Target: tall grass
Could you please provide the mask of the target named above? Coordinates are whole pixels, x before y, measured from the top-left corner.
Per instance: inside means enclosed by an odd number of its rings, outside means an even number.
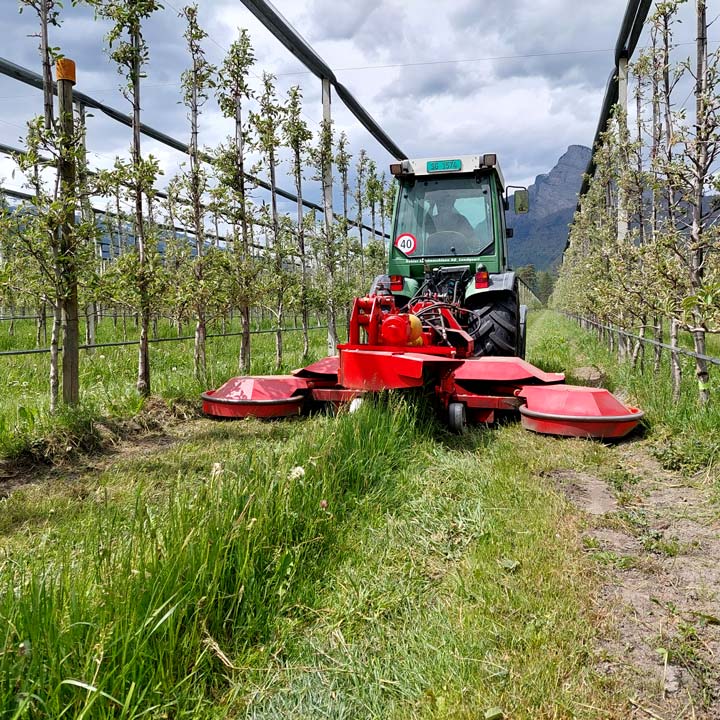
[[[137,370],[137,346],[103,348],[81,353],[80,372],[81,405],[79,409],[51,416],[48,411],[49,385],[48,377],[49,355],[0,356],[0,366],[4,379],[4,391],[0,397],[0,456],[14,456],[25,453],[42,455],[42,450],[34,452],[33,446],[54,437],[59,448],[93,442],[91,419],[101,417],[124,418],[135,416],[143,405],[135,389]],[[216,387],[238,373],[239,337],[209,338],[207,342],[208,376],[206,384],[198,382],[193,375],[193,341],[189,340],[150,344],[152,392],[172,403],[180,400],[199,406],[199,394],[210,387]],[[302,333],[288,331],[284,337],[284,363],[280,371],[287,372],[326,355],[326,330],[316,329],[310,333],[311,347],[309,359],[302,356]],[[270,332],[252,336],[252,374],[274,373],[274,337]],[[17,321],[14,337],[0,333],[0,350],[34,347],[34,329],[33,321]],[[121,341],[124,337],[121,325],[115,326],[110,318],[98,324],[97,342]],[[175,338],[176,329],[163,320],[158,325],[158,337]],[[239,330],[236,324],[226,326],[227,332]],[[128,333],[131,339],[135,328],[129,322]],[[221,332],[223,327],[217,326],[208,332]]]
[[[280,618],[296,615],[312,600],[313,584],[338,527],[358,497],[374,484],[397,473],[408,461],[416,421],[407,405],[397,403],[391,411],[366,405],[357,413],[293,424],[286,440],[279,444],[251,444],[196,480],[179,475],[159,495],[128,472],[128,482],[138,483],[132,503],[116,503],[99,493],[96,503],[73,524],[55,525],[31,547],[6,555],[0,564],[0,718],[70,718],[203,717],[218,701],[230,679],[273,651],[273,631]]]

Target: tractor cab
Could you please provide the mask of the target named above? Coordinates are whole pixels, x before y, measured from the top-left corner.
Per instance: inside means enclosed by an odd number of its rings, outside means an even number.
[[[508,191],[495,154],[485,154],[446,158],[407,159],[389,166],[398,183],[393,216],[387,273],[375,281],[393,293],[400,308],[423,294],[444,297],[479,316],[469,323],[478,335],[479,328],[486,328],[478,345],[482,354],[522,355],[524,338],[524,310],[519,307],[517,281],[508,264],[507,240],[513,233],[506,228],[505,213],[509,206]],[[517,188],[513,196],[516,212],[528,212],[527,189]],[[481,323],[479,318],[486,315],[493,321]]]

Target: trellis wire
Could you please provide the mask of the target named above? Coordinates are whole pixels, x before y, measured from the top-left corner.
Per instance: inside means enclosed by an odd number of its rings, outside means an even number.
[[[683,347],[674,347],[666,343],[663,343],[650,338],[643,337],[620,328],[606,325],[582,316],[577,315],[570,313],[562,313],[565,315],[579,322],[585,322],[599,329],[603,329],[622,336],[640,341],[641,343],[668,350],[669,352],[681,354],[696,359],[700,359],[715,365],[720,366],[720,358],[696,353]]]
[[[88,345],[86,344],[78,346],[80,350],[88,350],[101,348],[130,346],[139,344],[139,340],[130,340],[128,341],[121,341]],[[48,353],[52,350],[49,348],[37,348],[33,349],[27,349],[0,351],[0,356],[17,356]],[[189,335],[185,336],[180,336],[164,338],[156,338],[148,339],[149,343],[175,342],[180,341],[195,340],[195,335]],[[207,333],[206,338],[212,338],[235,337],[243,335],[242,331],[227,333]],[[248,332],[252,335],[276,333],[279,329],[266,329],[262,330],[252,330]],[[301,332],[303,328],[292,327],[294,328],[282,328],[281,333],[296,332]],[[310,326],[307,331],[314,331],[327,329],[327,326]],[[63,349],[59,347],[59,352]]]

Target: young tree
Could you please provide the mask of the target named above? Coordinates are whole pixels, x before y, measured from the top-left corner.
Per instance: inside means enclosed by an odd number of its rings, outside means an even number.
[[[706,208],[705,198],[707,190],[715,179],[712,170],[720,154],[720,125],[718,95],[720,88],[720,52],[716,50],[709,62],[707,32],[708,28],[706,0],[696,0],[696,22],[697,26],[695,82],[695,124],[686,143],[688,158],[684,195],[691,212],[691,223],[688,253],[689,277],[691,294],[684,307],[692,321],[692,330],[695,351],[699,356],[694,360],[700,403],[707,403],[710,398],[708,363],[703,357],[706,353],[706,334],[708,319],[703,312],[702,298],[706,293],[707,264],[713,249],[718,250],[718,234],[714,219]]]
[[[39,22],[39,50],[41,58],[41,63],[43,83],[43,100],[44,104],[43,123],[46,131],[50,131],[54,125],[53,82],[51,68],[52,57],[49,42],[49,25],[59,26],[59,11],[56,0],[20,0],[20,13],[25,8],[32,8],[38,16]],[[59,338],[62,319],[61,308],[59,302],[54,301],[50,304],[53,309],[53,322],[50,346],[50,369],[49,373],[50,387],[50,408],[52,413],[56,409],[59,391]],[[36,165],[35,170],[35,186],[39,185],[39,173]],[[57,243],[57,237],[52,242]]]
[[[236,283],[242,330],[239,359],[240,371],[248,373],[250,368],[250,307],[255,293],[252,285],[253,267],[251,252],[252,225],[249,221],[249,204],[244,166],[247,132],[243,124],[243,104],[253,96],[248,83],[249,73],[255,59],[247,30],[242,29],[238,39],[231,44],[220,70],[222,82],[218,83],[216,91],[219,104],[224,116],[234,121],[234,137],[229,149],[218,153],[217,169],[222,184],[232,188],[234,195],[233,202],[227,206],[228,219],[235,230],[234,261]],[[237,234],[238,224],[241,230]]]
[[[285,116],[282,125],[283,136],[285,144],[291,151],[292,172],[294,180],[297,198],[295,231],[297,236],[297,247],[299,255],[301,268],[301,282],[299,302],[301,313],[303,336],[303,354],[306,358],[309,353],[309,305],[308,298],[309,280],[308,263],[305,237],[302,184],[303,176],[302,172],[309,149],[309,143],[312,138],[312,134],[302,118],[302,93],[299,86],[292,86],[288,92]]]
[[[338,338],[337,333],[337,303],[338,287],[336,279],[337,271],[337,257],[336,238],[337,232],[332,217],[332,208],[329,204],[331,197],[331,193],[328,189],[328,183],[331,182],[333,155],[333,132],[331,122],[324,120],[321,124],[320,134],[317,139],[317,144],[312,153],[313,161],[316,171],[316,178],[323,183],[323,193],[324,213],[322,255],[323,263],[326,307],[327,329],[327,349],[328,355],[335,355],[337,351]]]
[[[181,82],[184,102],[187,108],[191,127],[189,151],[189,172],[185,178],[195,244],[195,257],[193,265],[194,281],[190,289],[196,317],[194,348],[194,374],[199,381],[205,382],[207,378],[206,345],[208,305],[215,299],[210,290],[214,283],[205,283],[205,210],[202,197],[207,192],[208,178],[201,161],[198,142],[199,128],[199,117],[202,107],[207,100],[209,91],[215,86],[214,78],[216,70],[206,59],[201,43],[208,35],[198,24],[198,5],[187,5],[180,13],[185,18],[187,25],[184,35],[191,61],[191,67],[182,73]]]
[[[365,189],[365,200],[371,214],[372,241],[375,241],[377,237],[377,229],[376,218],[378,206],[384,191],[377,173],[377,167],[375,161],[371,160],[368,163],[366,184]]]
[[[82,134],[75,131],[71,89],[74,82],[74,63],[60,59],[59,50],[49,45],[49,26],[59,26],[59,9],[63,6],[56,0],[21,0],[19,9],[32,8],[38,16],[44,103],[43,119],[29,123],[28,150],[19,162],[36,194],[35,211],[43,217],[29,219],[28,225],[37,227],[24,236],[26,242],[36,243],[36,260],[48,252],[52,259],[46,271],[52,270],[53,298],[51,302],[54,311],[50,359],[50,409],[55,410],[59,393],[58,342],[61,331],[63,339],[62,370],[62,393],[64,404],[76,404],[79,400],[79,332],[78,309],[78,269],[80,246],[92,222],[85,221],[78,230],[74,227],[76,209],[80,201],[76,179],[78,166],[84,159],[82,149]],[[58,121],[54,118],[51,62],[57,58],[59,67],[68,69],[67,80],[63,77],[58,86],[60,113]],[[57,172],[53,189],[46,185],[38,165],[50,154],[50,164]]]
[[[343,208],[341,226],[340,230],[342,238],[343,258],[345,269],[345,281],[349,286],[351,273],[350,262],[349,221],[349,196],[350,192],[349,177],[350,162],[352,157],[348,150],[348,139],[344,131],[339,134],[334,162],[340,176],[340,180],[343,203]]]
[[[142,24],[155,12],[163,8],[157,0],[86,0],[95,8],[97,15],[112,22],[112,26],[106,37],[111,59],[117,64],[119,73],[124,75],[127,81],[123,91],[132,108],[132,123],[131,166],[124,168],[126,180],[132,188],[134,204],[134,219],[135,247],[137,254],[137,270],[136,281],[138,293],[140,322],[140,336],[138,362],[137,390],[143,396],[150,395],[149,328],[151,315],[150,294],[152,265],[149,261],[145,219],[143,213],[143,198],[153,189],[159,166],[152,160],[144,161],[141,152],[141,80],[144,76],[143,69],[149,58],[149,49],[142,33]]]
[[[363,231],[364,213],[365,186],[368,167],[368,157],[365,150],[361,148],[356,165],[356,187],[354,196],[356,207],[356,220],[359,236],[359,247],[361,271],[361,282],[364,287],[367,283],[367,278],[366,273]]]
[[[276,176],[278,161],[278,149],[281,143],[280,133],[286,110],[278,102],[275,86],[275,78],[272,74],[263,73],[263,91],[259,99],[259,111],[251,113],[250,119],[255,131],[255,143],[258,150],[262,153],[269,177],[270,191],[270,214],[271,240],[267,249],[272,252],[277,278],[282,278],[283,274],[286,249],[280,235],[280,220],[277,203],[277,193]],[[285,295],[283,284],[278,282],[275,292],[275,314],[277,322],[276,333],[276,368],[282,366],[283,350],[282,324],[284,319]]]

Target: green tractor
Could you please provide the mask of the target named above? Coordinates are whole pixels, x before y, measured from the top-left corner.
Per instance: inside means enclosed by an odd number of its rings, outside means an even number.
[[[512,237],[512,230],[506,227],[505,211],[509,209],[508,191],[494,153],[447,159],[426,159],[404,160],[389,167],[398,182],[393,218],[387,274],[374,279],[373,291],[391,291],[399,308],[407,308],[425,300],[441,301],[453,308],[454,316],[474,341],[474,354],[481,356],[524,356],[526,306],[520,306],[518,280],[508,265],[507,239]],[[515,213],[528,212],[528,194],[526,188],[516,188],[513,197]]]

